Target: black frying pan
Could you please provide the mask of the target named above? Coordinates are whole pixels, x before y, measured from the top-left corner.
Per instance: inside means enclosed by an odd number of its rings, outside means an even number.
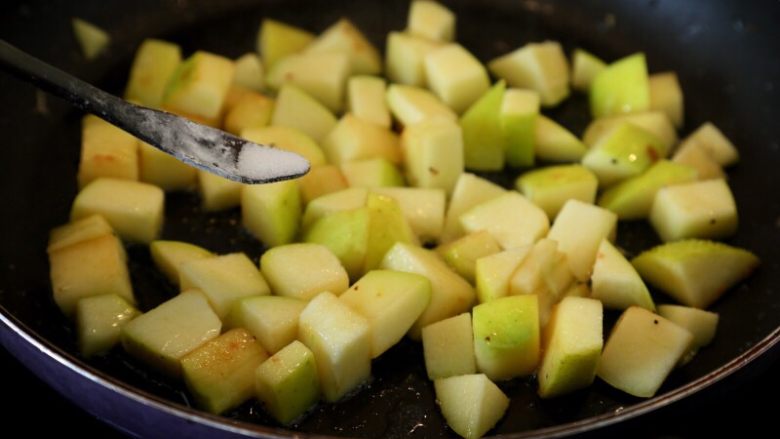
[[[756,274],[713,306],[722,318],[715,343],[700,352],[695,361],[673,373],[655,398],[646,401],[629,397],[598,381],[590,389],[551,401],[538,401],[531,380],[517,380],[501,385],[512,398],[510,409],[495,431],[500,434],[567,434],[617,423],[666,406],[715,383],[763,355],[764,359],[778,356],[773,346],[780,337],[780,275],[778,243],[780,142],[776,127],[780,81],[780,6],[777,2],[629,1],[524,1],[447,2],[458,15],[458,40],[485,61],[529,41],[550,38],[559,40],[570,50],[578,45],[610,60],[642,49],[647,53],[651,71],[677,70],[686,96],[686,132],[711,119],[739,146],[743,161],[729,173],[741,216],[740,231],[729,243],[755,250],[764,262]],[[51,300],[45,247],[49,228],[65,222],[76,190],[80,115],[62,102],[38,94],[33,88],[0,74],[0,131],[5,138],[0,175],[0,198],[5,206],[0,217],[0,341],[10,352],[53,387],[95,415],[136,434],[154,436],[223,434],[286,435],[254,404],[248,404],[223,417],[209,416],[187,407],[188,398],[181,385],[153,374],[120,352],[88,362],[78,358],[73,331]],[[250,1],[215,2],[206,0],[113,2],[60,0],[0,5],[0,37],[51,63],[116,93],[121,93],[135,48],[144,37],[157,36],[180,43],[187,52],[200,48],[235,57],[254,48],[255,33],[262,17],[270,16],[318,31],[344,14],[355,21],[382,48],[386,32],[404,27],[407,2],[371,1],[352,2]],[[434,405],[432,386],[425,378],[420,346],[406,340],[373,363],[374,379],[369,388],[346,402],[320,406],[296,428],[302,432],[377,437],[451,437]],[[237,217],[237,211],[207,215],[199,211],[195,195],[177,194],[168,197],[164,238],[187,240],[220,252],[241,250],[256,258],[263,252],[261,245],[245,233],[226,226]],[[141,309],[148,309],[176,293],[152,268],[146,248],[129,247],[131,271]],[[110,53],[91,63],[84,61],[73,39],[68,18],[79,16],[108,29],[113,38]],[[587,124],[586,100],[577,96],[549,113],[578,133]],[[627,224],[620,227],[618,243],[633,253],[658,241],[644,224]],[[489,177],[508,184],[515,174],[509,172]]]

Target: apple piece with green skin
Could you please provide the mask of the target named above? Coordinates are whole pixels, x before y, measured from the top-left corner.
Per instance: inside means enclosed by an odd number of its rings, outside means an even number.
[[[586,281],[590,278],[592,270],[601,241],[605,238],[611,239],[616,232],[617,216],[612,212],[602,208],[576,200],[569,200],[560,211],[553,224],[547,237],[558,242],[558,249],[565,254],[570,268],[576,279],[582,282]]]
[[[163,109],[213,126],[219,125],[219,121],[227,93],[233,81],[235,70],[235,63],[230,59],[211,53],[203,51],[197,51],[192,56],[181,63],[173,74],[168,82],[161,104]]]
[[[510,53],[490,61],[488,65],[492,73],[498,77],[507,81],[508,85],[512,87],[532,89],[539,93],[542,105],[546,107],[552,107],[558,104],[569,96],[569,66],[560,44],[554,41],[548,41],[540,43],[530,43]]]
[[[582,164],[593,172],[598,177],[600,185],[605,187],[634,176],[638,176],[658,160],[666,156],[666,147],[656,136],[628,122],[621,122],[598,140],[582,158]]]
[[[464,169],[463,138],[461,128],[457,123],[444,119],[435,118],[426,120],[405,128],[401,138],[401,148],[408,182],[414,187],[443,189],[447,194],[451,194],[458,179]]]
[[[340,164],[340,171],[347,181],[350,187],[378,188],[381,187],[397,187],[404,186],[404,179],[399,169],[392,163],[382,156],[378,158],[370,159],[349,162]]]
[[[102,215],[122,239],[130,241],[148,243],[156,239],[162,228],[164,208],[164,192],[158,187],[148,184],[134,181],[105,178],[100,178],[93,181],[81,190],[74,200],[71,211],[71,220],[76,220],[96,214]]]
[[[173,377],[179,377],[181,373],[181,364],[180,359],[205,343],[219,336],[222,324],[219,318],[214,312],[203,294],[195,289],[182,293],[132,320],[122,328],[121,341],[126,352],[161,372]]]
[[[515,181],[515,186],[525,197],[545,211],[549,219],[553,220],[568,199],[576,199],[588,203],[594,202],[598,185],[598,181],[595,175],[586,168],[580,165],[574,164],[547,167],[524,173]]]
[[[714,337],[716,332],[719,318],[718,314],[700,309],[690,307],[675,305],[658,305],[658,312],[659,315],[688,330],[693,336],[692,341],[686,352],[681,359],[678,365],[683,365],[691,361],[700,348],[709,344]]]
[[[303,204],[307,206],[313,200],[322,196],[341,191],[348,188],[348,183],[338,166],[332,165],[320,165],[322,166],[312,167],[309,172],[298,180]]]
[[[487,71],[478,59],[462,46],[456,43],[451,43],[435,49],[426,55],[424,61],[426,75],[428,86],[441,100],[458,114],[462,113],[478,100],[480,96],[484,95],[490,87],[490,82]]]
[[[197,183],[197,169],[182,162],[176,158],[144,142],[138,141],[138,154],[139,180],[143,182],[152,184],[161,188],[165,191],[186,191],[195,188]]]
[[[672,72],[654,74],[649,76],[649,85],[650,107],[651,110],[661,111],[667,114],[669,118],[674,124],[678,128],[682,127],[684,116],[684,107],[683,94],[676,73]]]
[[[540,113],[536,118],[534,129],[534,153],[537,158],[544,161],[555,162],[575,162],[580,161],[587,151],[587,147],[575,136],[566,128],[549,118]]]
[[[337,165],[352,161],[382,157],[394,164],[400,163],[401,159],[398,136],[390,130],[359,118],[351,114],[345,114],[323,141],[322,146],[329,163]]]
[[[342,53],[348,55],[350,67],[350,75],[379,74],[382,70],[382,60],[378,51],[352,22],[346,18],[342,18],[325,30],[316,38],[307,45],[303,52],[307,54],[318,53]]]
[[[241,328],[231,330],[214,339],[207,342],[182,358],[181,365],[184,381],[194,398],[197,405],[213,414],[220,414],[240,405],[255,394],[255,371],[269,356],[249,332]]]
[[[637,272],[628,260],[605,238],[599,247],[591,278],[592,298],[600,300],[606,308],[623,310],[633,306],[638,306],[654,312],[655,308],[653,300],[647,288]]]
[[[124,96],[126,100],[138,102],[142,105],[154,108],[158,108],[161,104],[166,85],[182,60],[180,45],[157,39],[145,39],[138,48],[135,54]]]
[[[534,147],[536,122],[540,109],[540,98],[538,93],[528,90],[510,88],[505,91],[500,110],[500,122],[504,137],[506,161],[511,167],[525,167],[534,165]]]
[[[571,80],[572,87],[576,90],[584,92],[588,92],[595,77],[607,67],[606,63],[602,60],[594,55],[582,49],[577,48],[573,54]]]
[[[258,93],[250,92],[241,97],[230,109],[226,109],[226,113],[223,124],[226,130],[232,134],[239,135],[245,130],[249,129],[266,127],[270,123],[274,107],[274,100]]]
[[[492,380],[506,380],[516,377],[530,375],[536,369],[540,355],[540,332],[538,303],[536,295],[520,295],[500,298],[474,307],[472,313],[475,356],[478,370],[486,375]]]
[[[243,253],[230,254],[193,260],[182,264],[180,268],[180,287],[182,291],[197,289],[202,292],[220,318],[225,318],[236,301],[246,297],[272,294],[268,284],[254,263]]]
[[[312,167],[320,166],[326,164],[325,154],[318,144],[310,137],[304,133],[294,128],[279,126],[269,126],[265,127],[251,128],[244,129],[240,132],[241,137],[255,143],[271,146],[280,149],[293,152],[302,156],[308,160]]]
[[[489,232],[482,230],[465,236],[446,244],[439,246],[436,250],[450,267],[472,284],[475,282],[476,261],[480,258],[500,252],[502,250],[498,243]]]
[[[443,5],[439,3],[431,1],[420,1],[418,0],[411,3],[407,20],[407,30],[410,34],[415,35],[431,40],[445,42],[453,41],[455,36],[455,28],[456,18],[455,14]]]
[[[335,254],[348,273],[350,278],[354,280],[360,277],[363,272],[368,247],[368,243],[371,220],[371,214],[367,207],[336,211],[325,215],[314,221],[304,234],[304,242],[308,242],[322,244]]]
[[[348,288],[349,284],[348,275],[336,256],[326,247],[318,244],[310,243],[296,243],[271,248],[263,254],[260,261],[260,267],[274,294],[304,300],[309,300],[323,291],[330,291],[339,294]]]
[[[313,352],[318,371],[318,375],[324,398],[328,403],[337,401],[356,388],[370,377],[371,369],[371,327],[367,320],[331,293],[325,292],[311,300],[301,314],[299,321],[299,340]]]
[[[696,169],[699,180],[718,179],[725,179],[727,177],[723,169],[700,144],[693,142],[688,142],[681,145],[675,152],[672,158],[673,162],[686,165]]]
[[[241,194],[244,184],[201,170],[197,170],[197,176],[199,192],[201,197],[201,204],[204,210],[211,212],[221,211],[230,209],[239,206],[241,201]]]
[[[603,311],[601,301],[579,297],[566,297],[554,308],[543,338],[544,353],[537,376],[539,383],[538,393],[543,398],[549,398],[572,392],[589,386],[594,380],[603,345]]]
[[[716,242],[701,240],[683,240],[657,246],[640,254],[631,261],[643,279],[685,305],[703,309],[708,307],[730,288],[751,274],[759,264],[759,258],[749,251]]]
[[[638,176],[627,179],[611,187],[602,193],[598,201],[598,205],[615,212],[620,220],[630,220],[647,218],[650,213],[653,201],[658,191],[667,186],[692,182],[697,180],[697,172],[695,168],[663,159],[657,162],[646,171]]]
[[[427,54],[439,47],[441,43],[403,32],[390,32],[387,36],[385,58],[386,74],[389,80],[393,83],[411,86],[424,87],[428,84],[425,74],[424,59]]]
[[[266,18],[262,21],[260,29],[257,36],[256,47],[257,52],[261,55],[264,66],[268,69],[272,68],[277,61],[290,55],[300,52],[315,38],[314,34],[297,27],[275,20]]]
[[[277,421],[285,425],[289,425],[299,418],[310,408],[315,405],[320,395],[320,386],[315,359],[312,351],[299,341],[295,340],[276,353],[258,367],[255,374],[255,392],[257,398]]]
[[[437,241],[441,235],[444,224],[446,197],[444,190],[440,189],[397,187],[372,188],[372,192],[388,196],[396,200],[403,214],[412,230],[421,242]]]
[[[233,306],[225,322],[226,326],[230,328],[244,328],[254,336],[267,352],[274,354],[297,338],[299,316],[307,304],[307,301],[290,297],[265,295],[248,297],[237,301]]]
[[[77,180],[80,189],[98,178],[110,178],[132,180],[139,180],[138,139],[117,127],[93,115],[87,115],[82,121],[82,131],[81,148]]]
[[[440,100],[434,94],[427,90],[416,86],[396,84],[392,84],[388,87],[386,99],[390,110],[392,114],[403,126],[408,127],[426,120],[439,118],[456,122],[458,118],[457,114]]]
[[[610,64],[597,75],[593,79],[590,89],[590,105],[592,116],[596,118],[623,113],[639,112],[648,110],[650,106],[650,98],[648,72],[644,53],[637,53],[621,59]]]
[[[115,346],[119,341],[122,327],[134,318],[140,314],[136,308],[130,304],[123,298],[115,294],[106,294],[97,296],[86,297],[79,300],[76,305],[76,324],[80,351],[86,358],[105,353]]]
[[[712,157],[715,162],[724,167],[736,164],[739,160],[739,152],[733,144],[715,125],[710,122],[706,122],[690,135],[682,141],[680,147],[681,149],[690,143],[698,144],[702,148]]]
[[[374,193],[369,193],[366,202],[366,207],[369,211],[370,220],[368,240],[364,265],[362,273],[378,268],[386,252],[397,242],[419,245],[418,241],[405,218],[397,202],[390,197]]]
[[[180,269],[183,264],[191,261],[213,257],[215,256],[212,252],[199,246],[189,243],[179,241],[157,240],[151,243],[149,247],[150,253],[152,260],[156,266],[166,277],[173,284],[178,286],[180,278]]]
[[[460,216],[467,211],[476,206],[506,193],[504,188],[483,178],[470,173],[463,173],[460,174],[456,182],[450,198],[445,217],[445,223],[441,238],[441,242],[446,243],[463,235],[464,231],[460,223]]]
[[[128,270],[126,254],[120,240],[112,234],[104,235],[50,250],[49,257],[50,276],[54,301],[65,315],[69,317],[73,316],[78,301],[82,298],[104,294],[115,294],[135,305],[135,300]]]
[[[372,270],[367,273],[338,298],[367,319],[371,328],[371,357],[376,358],[400,341],[429,304],[431,295],[431,285],[427,278],[419,274],[386,270]]]
[[[647,111],[643,112],[622,114],[599,118],[592,121],[587,127],[583,136],[583,141],[588,147],[592,147],[605,135],[617,126],[624,122],[628,122],[650,133],[663,143],[666,152],[670,152],[678,142],[678,137],[677,132],[672,122],[665,113],[658,111]]]
[[[599,360],[597,375],[612,386],[634,396],[648,398],[653,396],[685,352],[694,337],[690,332],[666,319],[640,307],[629,307],[621,316],[613,328]]]
[[[505,85],[503,81],[499,81],[468,108],[460,120],[463,136],[464,158],[464,166],[469,169],[485,171],[495,171],[503,169],[505,160],[505,138],[501,123],[501,111],[504,98]]]
[[[337,113],[341,111],[344,106],[346,82],[350,72],[350,56],[344,53],[334,52],[305,52],[303,53],[290,55],[277,61],[269,70],[266,80],[269,87],[274,90],[280,89],[283,85],[292,84],[298,87],[307,93],[330,110]]]
[[[235,74],[233,79],[233,83],[257,92],[262,92],[264,89],[264,71],[262,63],[258,54],[249,52],[243,55],[235,60]]]
[[[649,220],[653,227],[664,242],[690,238],[716,239],[731,236],[736,232],[738,221],[737,209],[732,192],[725,181],[721,179],[698,181],[671,186],[660,189],[656,194],[650,211]]]
[[[301,206],[300,193],[296,179],[258,185],[245,185],[241,192],[241,208],[243,225],[256,237],[265,244],[271,247],[292,242],[298,232],[301,216]]]
[[[313,200],[307,205],[302,220],[302,229],[307,230],[319,219],[333,213],[361,208],[365,206],[368,194],[368,188],[356,187],[354,188],[348,188],[328,194],[324,195]]]
[[[376,124],[385,128],[391,128],[391,116],[385,99],[386,93],[386,84],[384,79],[372,76],[353,76],[349,78],[347,85],[347,107],[348,111],[357,117]]]
[[[96,214],[56,227],[50,231],[47,252],[51,253],[56,250],[78,243],[107,235],[113,235],[113,230],[110,225],[103,216]]]
[[[85,57],[89,61],[93,60],[107,48],[110,42],[110,35],[104,30],[91,23],[79,18],[72,18],[71,22],[74,34]]]
[[[480,204],[461,215],[460,220],[463,229],[468,233],[473,233],[480,230],[486,230],[493,236],[503,249],[509,249],[531,244],[547,234],[550,222],[544,211],[517,192],[508,192],[500,196]]]
[[[431,283],[431,299],[429,305],[411,328],[409,334],[414,339],[419,340],[422,328],[428,325],[470,310],[476,296],[475,292],[471,285],[448,267],[434,252],[414,245],[398,242],[385,255],[379,268],[419,274],[428,278]]]
[[[477,439],[489,431],[503,417],[510,402],[509,398],[487,377],[483,374],[471,374],[439,379],[434,382],[437,402],[449,427],[459,435],[467,439]]]
[[[337,124],[337,119],[329,109],[301,89],[290,84],[285,84],[280,88],[276,98],[274,110],[271,121],[272,126],[285,126],[297,129],[308,135],[316,142],[322,142],[325,138]]]
[[[455,376],[476,373],[476,362],[474,354],[474,344],[471,315],[467,312],[426,326],[422,330],[422,340],[425,363],[428,377],[433,380]]]
[[[488,256],[477,259],[475,267],[475,274],[478,302],[483,303],[509,295],[510,283],[513,274],[527,256],[531,249],[531,245],[507,250]]]

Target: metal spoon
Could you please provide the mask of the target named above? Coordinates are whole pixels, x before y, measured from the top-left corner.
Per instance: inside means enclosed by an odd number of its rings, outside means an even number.
[[[296,154],[264,145],[259,145],[217,129],[198,124],[173,114],[132,104],[99,89],[20,50],[0,39],[0,67],[25,81],[30,82],[42,89],[66,100],[78,108],[94,114],[182,161],[196,167],[232,180],[250,184],[271,182],[299,177],[308,172],[310,166],[307,160]]]

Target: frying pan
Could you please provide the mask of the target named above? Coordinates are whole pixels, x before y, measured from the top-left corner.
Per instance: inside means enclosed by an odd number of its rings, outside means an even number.
[[[510,438],[570,434],[599,428],[650,413],[712,386],[737,371],[743,373],[762,359],[775,358],[780,331],[780,249],[778,245],[780,141],[776,130],[780,81],[780,4],[776,2],[646,1],[446,1],[458,16],[458,40],[484,61],[531,41],[549,38],[561,41],[568,50],[580,46],[609,60],[645,50],[651,71],[676,70],[686,96],[686,134],[708,119],[718,125],[739,148],[743,159],[728,175],[740,210],[740,232],[728,242],[755,251],[764,262],[756,274],[713,305],[722,318],[715,341],[687,365],[673,372],[656,397],[646,401],[627,396],[598,381],[587,390],[546,402],[536,398],[532,380],[515,380],[501,385],[513,402],[494,432]],[[67,221],[70,204],[75,194],[79,146],[79,114],[62,102],[51,99],[6,75],[0,75],[0,130],[6,138],[0,170],[0,199],[5,204],[0,219],[0,341],[14,356],[55,389],[91,413],[128,433],[146,436],[201,436],[205,435],[287,437],[292,433],[279,427],[252,402],[220,418],[190,408],[182,385],[156,375],[119,351],[92,361],[79,358],[71,325],[58,311],[51,298],[45,249],[49,228]],[[121,93],[135,49],[144,37],[155,36],[178,42],[187,53],[199,48],[235,57],[253,49],[255,33],[262,18],[268,16],[318,31],[342,16],[349,16],[381,48],[386,32],[404,27],[406,1],[235,1],[181,0],[120,2],[54,0],[0,5],[0,36],[20,48],[115,93]],[[419,345],[405,340],[373,363],[374,380],[355,397],[337,404],[318,406],[295,430],[325,435],[379,437],[451,437],[435,405],[432,387],[425,377]],[[256,259],[263,251],[262,245],[234,226],[238,211],[211,214],[201,213],[195,194],[171,194],[167,199],[164,238],[190,241],[219,252],[244,251]],[[146,248],[131,245],[128,249],[132,280],[142,309],[147,310],[176,293],[153,268]],[[112,36],[111,50],[92,63],[84,61],[72,37],[69,17],[78,16],[106,28]],[[576,96],[548,113],[579,134],[587,122],[586,99]],[[658,242],[647,224],[620,224],[618,243],[633,253]],[[488,177],[508,184],[517,172],[508,172]],[[662,294],[654,292],[657,302],[669,301]]]

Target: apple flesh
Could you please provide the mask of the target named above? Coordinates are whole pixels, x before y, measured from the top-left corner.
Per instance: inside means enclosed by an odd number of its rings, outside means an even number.
[[[673,162],[689,166],[697,170],[698,180],[719,179],[725,179],[726,175],[723,169],[701,145],[695,142],[687,142],[679,147],[675,152],[672,158]]]
[[[649,216],[650,222],[663,241],[667,242],[675,240],[691,238],[725,238],[736,232],[738,221],[736,205],[730,189],[724,180],[720,179],[710,180],[680,184],[660,189],[655,196]]]
[[[534,130],[534,153],[537,159],[552,162],[575,162],[580,161],[587,151],[586,146],[566,128],[540,113],[536,119]]]
[[[235,74],[232,82],[236,85],[247,88],[256,92],[262,92],[265,86],[264,81],[264,71],[262,63],[259,56],[255,53],[250,52],[243,55],[235,60]]]
[[[504,251],[477,259],[475,266],[475,280],[477,292],[477,298],[480,304],[509,295],[510,289],[510,282],[513,274],[527,256],[531,249],[530,245]]]
[[[489,431],[503,416],[509,405],[509,398],[487,377],[483,374],[471,374],[439,379],[434,382],[437,402],[449,427],[459,435],[467,439],[477,439]]]
[[[407,30],[410,34],[419,36],[434,41],[448,42],[453,40],[455,36],[455,28],[456,18],[455,14],[443,5],[437,2],[421,0],[416,0],[411,3],[407,20]]]
[[[329,163],[339,165],[347,162],[361,160],[377,158],[384,158],[394,164],[400,163],[401,159],[398,136],[390,130],[359,118],[351,114],[345,114],[323,141],[322,146]]]
[[[264,244],[272,247],[292,242],[297,235],[301,216],[301,206],[300,193],[296,179],[257,185],[245,185],[241,192],[241,200],[242,222],[247,229]]]
[[[675,127],[667,114],[659,111],[645,111],[647,112],[627,113],[603,117],[594,120],[587,126],[582,139],[587,146],[591,147],[618,125],[627,122],[650,133],[663,143],[666,152],[670,151],[678,144],[678,135]]]
[[[650,109],[665,112],[677,128],[683,127],[684,109],[683,93],[676,74],[673,72],[665,72],[656,74],[650,75],[648,80],[650,101]]]
[[[211,126],[218,126],[226,96],[235,76],[235,63],[230,59],[211,53],[203,51],[197,51],[189,58],[180,64],[168,82],[162,101],[162,108],[172,112]]]
[[[503,249],[509,249],[531,244],[547,234],[549,227],[549,219],[543,210],[518,193],[514,192],[507,193],[478,205],[461,215],[460,220],[463,229],[470,234],[484,229],[493,236]]]
[[[739,155],[738,151],[731,141],[711,122],[706,122],[689,136],[681,142],[680,149],[685,148],[688,144],[693,143],[698,145],[706,151],[711,158],[721,166],[726,167],[734,164],[739,161]]]
[[[617,309],[625,309],[631,306],[638,306],[654,312],[655,305],[646,286],[630,262],[606,239],[603,239],[599,247],[591,278],[592,298],[600,300],[606,308]]]
[[[506,193],[506,190],[500,186],[488,180],[470,173],[463,172],[459,175],[451,194],[445,217],[445,223],[442,233],[441,242],[445,243],[462,236],[464,232],[460,222],[460,216],[467,211],[476,206]]]
[[[439,47],[440,43],[418,36],[403,32],[389,32],[387,38],[385,55],[386,75],[392,83],[411,86],[424,87],[428,84],[425,73],[424,60],[427,54]]]
[[[255,393],[257,398],[277,421],[285,425],[291,424],[316,403],[320,395],[320,385],[317,373],[317,367],[313,352],[298,340],[292,342],[276,353],[258,367],[255,373]]]
[[[247,297],[238,301],[233,306],[225,322],[229,328],[243,328],[253,335],[268,353],[274,354],[295,340],[298,336],[299,316],[308,303],[304,300],[288,297],[269,295]]]
[[[476,373],[476,361],[474,355],[474,344],[471,315],[467,312],[426,326],[422,330],[422,338],[423,350],[427,374],[431,380]]]
[[[179,241],[157,240],[151,243],[149,248],[152,259],[156,266],[166,277],[172,284],[177,285],[179,284],[181,266],[186,263],[191,261],[213,257],[215,256],[212,252],[194,244]]]
[[[365,74],[372,75],[381,73],[382,69],[381,57],[378,51],[352,22],[345,18],[341,18],[308,44],[304,50],[305,54],[322,53],[342,53],[348,56],[350,68],[350,75],[361,75]],[[317,73],[321,73],[321,67]]]
[[[138,141],[138,177],[140,181],[152,184],[159,187],[165,191],[185,191],[195,188],[197,181],[197,169],[182,162],[170,155],[144,142]]]
[[[381,157],[377,158],[362,160],[343,163],[340,167],[341,172],[350,187],[378,188],[383,187],[400,187],[404,186],[404,179],[399,169],[392,163],[385,158]]]
[[[277,61],[288,56],[299,52],[309,45],[315,37],[313,34],[300,28],[275,20],[266,18],[262,21],[257,40],[257,50],[262,56],[263,65],[270,70]]]
[[[440,254],[447,264],[468,281],[473,284],[475,280],[476,261],[480,258],[500,252],[502,250],[498,243],[489,232],[482,230],[463,237],[451,242],[438,247],[436,251]]]
[[[424,63],[428,87],[447,105],[458,114],[462,113],[490,89],[490,82],[487,71],[477,58],[460,45],[455,43],[451,43],[435,49],[425,56]]]
[[[239,206],[241,201],[241,195],[243,184],[202,170],[198,170],[197,175],[199,191],[201,198],[201,204],[204,210],[211,212],[226,210]]]
[[[162,101],[164,91],[167,84],[182,60],[181,48],[176,44],[156,39],[145,39],[141,44],[135,54],[124,96],[126,100],[138,102],[142,105],[154,108],[159,108]]]
[[[304,51],[304,53],[290,55],[277,61],[269,70],[266,81],[269,87],[274,90],[290,84],[297,86],[330,110],[334,112],[340,112],[344,106],[346,83],[350,73],[350,58],[348,54],[337,52],[310,52]]]
[[[531,89],[539,93],[542,105],[546,107],[554,107],[569,96],[569,66],[560,44],[554,41],[547,41],[540,43],[530,43],[510,53],[490,61],[489,66],[492,73],[498,77],[507,81],[508,85],[512,87]]]
[[[460,122],[463,134],[464,154],[464,166],[469,169],[485,171],[497,171],[503,169],[505,160],[505,137],[501,123],[501,111],[505,88],[504,82],[500,81],[480,97],[461,117]]]
[[[528,90],[510,88],[505,91],[501,105],[499,116],[502,130],[505,140],[505,152],[507,165],[514,167],[525,167],[534,165],[536,128],[540,109],[540,98],[538,93]]]
[[[364,207],[368,196],[368,189],[360,187],[348,188],[318,197],[307,205],[302,220],[302,226],[304,230],[308,230],[317,220],[332,213],[356,209]]]
[[[320,165],[322,166],[312,167],[309,172],[298,180],[303,204],[307,206],[311,202],[315,199],[325,195],[341,191],[348,188],[348,184],[346,179],[337,165]]]
[[[353,76],[349,78],[347,85],[347,105],[348,111],[357,117],[376,124],[385,128],[391,128],[391,116],[385,100],[386,92],[386,84],[384,80],[380,78],[372,76]]]
[[[638,176],[658,160],[666,156],[666,147],[656,136],[628,122],[623,122],[613,128],[598,140],[588,151],[582,159],[582,164],[593,172],[598,177],[600,185],[605,187],[634,176]]]
[[[47,252],[51,253],[56,250],[81,242],[107,235],[113,235],[113,230],[110,225],[102,215],[95,214],[54,228],[50,231]]]
[[[650,106],[650,96],[648,74],[645,57],[643,53],[637,53],[616,61],[609,65],[594,77],[590,89],[590,106],[593,117],[597,118],[616,114],[646,111]]]
[[[322,166],[326,164],[325,154],[318,144],[310,137],[304,133],[294,128],[279,126],[268,126],[266,127],[244,128],[240,133],[241,137],[255,143],[271,146],[280,149],[296,153],[302,156],[309,161],[312,167]]]
[[[318,244],[308,243],[297,243],[275,247],[265,252],[261,258],[260,265],[262,272],[276,295],[295,298],[308,301],[323,291],[330,291],[338,295],[349,287],[349,279],[347,273],[335,255],[326,247]]]
[[[281,86],[277,94],[274,110],[271,121],[271,125],[295,128],[310,136],[315,142],[322,142],[325,138],[337,124],[337,119],[330,110],[300,88],[290,84],[286,84]]]
[[[86,297],[79,300],[76,305],[76,324],[80,351],[86,358],[105,353],[115,346],[119,341],[122,327],[134,318],[140,314],[136,308],[130,304],[123,298],[115,294],[102,295]]]
[[[571,81],[572,87],[576,90],[584,92],[588,92],[595,77],[603,70],[607,67],[606,63],[602,60],[594,55],[582,49],[577,48],[573,54]]]
[[[372,188],[372,192],[387,196],[396,200],[411,229],[421,242],[428,242],[437,241],[441,235],[444,225],[446,198],[444,190],[440,189],[397,187]]]
[[[118,179],[139,180],[138,140],[134,137],[117,127],[93,115],[87,115],[82,122],[82,133],[80,158],[77,179],[80,188],[101,177]]]
[[[406,127],[402,133],[401,142],[401,147],[408,183],[414,187],[443,189],[447,194],[451,194],[458,179],[464,168],[464,148],[462,131],[457,123],[444,119],[434,118]]]
[[[554,219],[568,199],[576,199],[586,203],[593,203],[595,199],[598,183],[596,176],[584,166],[576,165],[563,165],[547,167],[527,172],[521,175],[515,182],[515,187],[529,200],[544,210],[550,220]]]

